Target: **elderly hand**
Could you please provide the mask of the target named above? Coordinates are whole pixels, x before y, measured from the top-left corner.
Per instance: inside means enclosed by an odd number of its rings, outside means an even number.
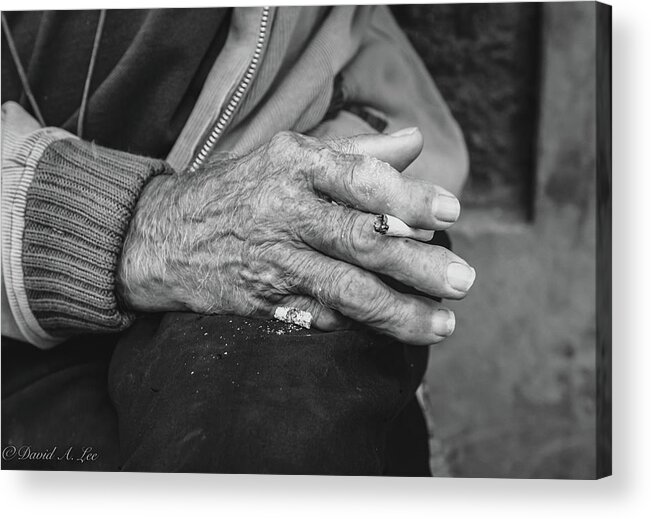
[[[346,327],[351,319],[410,344],[433,344],[453,333],[455,314],[427,296],[402,294],[383,283],[375,273],[389,276],[428,295],[456,299],[463,298],[474,281],[475,271],[449,250],[410,239],[389,236],[373,231],[377,214],[392,214],[414,228],[436,230],[449,228],[459,216],[459,201],[447,191],[421,181],[406,179],[399,173],[422,151],[422,137],[416,129],[389,135],[360,136],[350,139],[324,141],[289,132],[278,133],[269,143],[238,159],[215,154],[197,173],[158,177],[149,183],[141,197],[125,243],[118,276],[122,297],[132,309],[140,311],[189,310],[200,313],[272,317],[277,306],[290,306],[311,312],[316,328],[331,330]]]

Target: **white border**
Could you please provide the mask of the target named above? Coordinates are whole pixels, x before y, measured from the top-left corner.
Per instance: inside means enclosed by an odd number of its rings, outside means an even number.
[[[613,242],[614,388],[614,477],[597,482],[489,480],[427,480],[355,478],[232,476],[0,472],[1,508],[7,517],[157,517],[199,517],[203,515],[230,517],[370,517],[374,518],[453,517],[516,519],[651,517],[651,342],[648,324],[651,319],[650,253],[649,249],[651,194],[650,140],[651,56],[651,3],[634,0],[614,0],[614,213]],[[181,1],[117,1],[51,2],[24,0],[2,3],[2,9],[175,6]],[[209,1],[192,1],[193,6],[217,5]]]

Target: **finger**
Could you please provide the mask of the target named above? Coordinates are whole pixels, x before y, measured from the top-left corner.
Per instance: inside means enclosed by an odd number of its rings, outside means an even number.
[[[319,202],[311,212],[310,216],[303,218],[303,223],[298,229],[299,237],[311,247],[331,257],[357,265],[367,270],[386,275],[406,285],[432,296],[453,299],[464,298],[475,281],[476,271],[464,260],[446,248],[423,243],[409,239],[392,237],[376,232],[377,218],[376,216],[345,207]]]
[[[330,147],[341,153],[367,155],[385,162],[398,171],[402,171],[414,161],[422,151],[423,145],[423,137],[419,129],[414,127],[401,130],[392,134],[366,134],[344,139],[333,139],[327,143]]]
[[[460,204],[455,196],[441,187],[420,180],[406,178],[388,164],[372,157],[360,155],[343,155],[332,152],[331,156],[322,150],[322,156],[325,160],[322,166],[310,169],[310,176],[314,189],[336,201],[366,212],[381,214],[390,214],[397,217],[411,227],[432,230],[448,229],[458,218],[460,211]]]
[[[350,320],[337,311],[323,305],[311,297],[298,295],[284,297],[279,304],[285,307],[292,307],[309,313],[312,317],[311,325],[319,330],[328,331],[342,330],[350,328],[351,324]]]
[[[390,335],[403,342],[415,345],[427,345],[439,342],[454,332],[455,322],[454,314],[435,301],[421,296],[403,294],[394,290],[383,283],[374,275],[353,265],[333,259],[313,251],[302,251],[301,263],[312,267],[295,273],[300,289],[318,301],[325,307],[334,309],[344,315],[377,331]]]

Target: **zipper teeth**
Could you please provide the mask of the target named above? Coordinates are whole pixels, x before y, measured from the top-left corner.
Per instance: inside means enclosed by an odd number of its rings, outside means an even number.
[[[220,115],[215,125],[200,150],[195,157],[190,166],[188,171],[191,173],[195,172],[204,161],[213,148],[231,119],[237,107],[241,101],[251,82],[258,65],[265,43],[268,31],[268,22],[270,10],[270,6],[264,6],[262,12],[258,37],[255,50],[244,75],[237,88],[231,97],[226,107]]]

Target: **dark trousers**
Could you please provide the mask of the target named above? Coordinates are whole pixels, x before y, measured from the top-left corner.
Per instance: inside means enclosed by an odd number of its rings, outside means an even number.
[[[424,418],[414,395],[427,367],[428,348],[407,346],[360,328],[330,333],[299,329],[278,322],[225,316],[202,316],[186,313],[169,313],[140,319],[121,336],[80,336],[46,352],[4,337],[2,343],[2,469],[169,471],[189,472],[429,476],[428,436]],[[446,240],[444,233],[437,233],[438,240]]]
[[[213,317],[176,313],[142,319],[116,343],[108,338],[83,337],[42,353],[31,346],[3,339],[2,350],[2,469],[105,470],[312,474],[365,474],[428,475],[427,431],[413,394],[425,370],[427,349],[407,347],[361,330],[327,333],[293,330],[281,323],[230,317]],[[41,455],[47,459],[29,459]]]

